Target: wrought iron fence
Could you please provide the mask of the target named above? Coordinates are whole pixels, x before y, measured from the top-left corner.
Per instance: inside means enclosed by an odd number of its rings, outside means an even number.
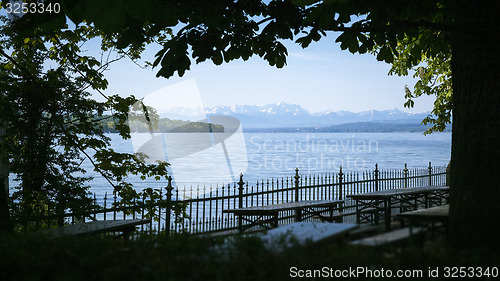
[[[347,195],[355,194],[388,189],[446,185],[446,167],[432,167],[430,161],[428,167],[408,169],[405,163],[404,169],[397,169],[379,170],[378,165],[371,171],[355,172],[344,172],[341,166],[337,173],[330,173],[318,175],[301,175],[298,169],[292,175],[288,177],[259,180],[252,184],[244,180],[244,176],[240,174],[240,182],[214,187],[199,186],[195,187],[173,188],[170,177],[167,187],[160,188],[160,200],[154,203],[148,203],[144,200],[136,201],[129,206],[116,207],[117,196],[110,198],[106,195],[100,200],[94,197],[94,207],[92,211],[64,214],[64,219],[69,223],[74,223],[78,218],[86,220],[109,220],[139,218],[146,218],[151,219],[150,225],[141,225],[141,230],[146,231],[173,233],[171,232],[206,233],[238,229],[238,221],[234,214],[222,212],[229,209],[284,203],[306,200],[344,200],[343,210],[355,210],[355,202],[350,200]],[[295,214],[291,211],[280,214],[279,223],[285,224],[293,221]],[[48,221],[61,218],[54,215],[42,218]],[[346,220],[354,221],[354,215]]]

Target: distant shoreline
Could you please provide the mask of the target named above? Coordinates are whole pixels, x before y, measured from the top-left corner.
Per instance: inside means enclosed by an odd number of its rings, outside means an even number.
[[[357,122],[355,123],[350,123],[328,126],[304,127],[295,126],[295,127],[254,128],[246,128],[244,124],[242,124],[243,133],[424,133],[429,127],[421,124],[409,123],[373,122]],[[153,132],[156,133],[224,133],[224,127],[216,124],[210,124],[211,132],[205,122],[201,128],[194,128],[188,125],[181,127],[181,130],[177,129]],[[442,133],[451,133],[451,127],[450,124]],[[136,131],[133,133],[149,133],[145,129],[138,132]],[[113,131],[105,131],[108,133],[118,133]],[[194,125],[197,123],[192,123],[189,125]]]
[[[243,128],[243,132],[254,133],[391,133],[404,132],[421,133],[425,132],[428,128],[426,125],[410,123],[399,123],[377,122],[359,122],[355,123],[349,123],[331,126],[311,127],[291,127],[269,128]],[[449,127],[442,132],[452,132]]]

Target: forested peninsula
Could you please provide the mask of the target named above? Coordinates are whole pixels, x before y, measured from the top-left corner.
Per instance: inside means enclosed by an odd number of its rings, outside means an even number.
[[[166,118],[159,118],[157,126],[152,126],[152,132],[163,133],[207,133],[209,132],[220,133],[224,132],[224,126],[216,124],[204,122],[196,122],[180,120],[173,120]],[[99,119],[103,128],[104,132],[113,133],[118,133],[118,131],[115,127],[115,120],[110,117],[104,117]],[[148,124],[144,122],[136,121],[130,121],[129,124],[131,132],[144,133],[151,132]]]

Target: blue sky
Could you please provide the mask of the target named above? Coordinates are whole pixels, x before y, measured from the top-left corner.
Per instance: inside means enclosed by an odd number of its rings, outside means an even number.
[[[404,109],[404,86],[407,85],[411,88],[417,80],[411,77],[388,76],[390,65],[376,60],[375,56],[368,54],[360,55],[341,50],[339,44],[335,43],[338,34],[330,33],[326,37],[304,49],[291,41],[284,42],[289,52],[286,66],[280,69],[268,65],[266,61],[256,56],[247,61],[239,60],[217,66],[210,61],[192,65],[190,70],[182,77],[176,76],[169,78],[156,78],[156,70],[142,69],[128,59],[124,59],[111,65],[105,75],[109,82],[109,86],[105,93],[110,95],[117,93],[124,96],[132,94],[140,98],[165,87],[190,79],[195,79],[204,105],[210,107],[218,105],[261,105],[282,102],[298,104],[312,113],[327,110],[338,111],[343,110],[357,112],[374,109],[384,110],[397,108],[401,110],[418,113],[432,110],[434,97],[422,97],[416,100],[414,109]],[[143,55],[144,60],[153,61],[159,46],[150,46]],[[91,42],[82,48],[88,50],[90,54],[97,54],[98,45]],[[101,99],[100,94],[93,94],[96,99]],[[2,9],[1,14],[6,14]]]
[[[290,41],[285,43],[289,52],[286,66],[280,69],[268,65],[266,61],[258,57],[254,57],[247,61],[239,60],[217,66],[210,61],[192,65],[190,70],[182,77],[176,76],[169,78],[156,78],[156,70],[141,69],[129,60],[123,60],[112,65],[106,75],[110,85],[105,93],[125,95],[133,94],[137,97],[142,97],[161,88],[192,78],[196,80],[204,105],[209,107],[219,105],[261,105],[280,102],[295,103],[312,112],[328,110],[338,111],[343,110],[357,112],[373,109],[382,110],[398,108],[398,109],[413,112],[423,112],[432,110],[433,97],[423,97],[416,100],[414,110],[404,109],[404,86],[408,85],[411,89],[416,81],[413,77],[388,76],[390,65],[376,60],[375,56],[368,54],[360,55],[341,50],[339,44],[334,42],[338,34],[331,33],[326,37],[304,49]],[[157,47],[151,46],[144,54],[143,59],[153,61]]]

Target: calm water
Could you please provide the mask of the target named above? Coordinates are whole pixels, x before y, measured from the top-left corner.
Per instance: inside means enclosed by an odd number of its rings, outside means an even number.
[[[248,133],[234,137],[230,137],[221,142],[212,140],[213,147],[201,146],[200,151],[191,150],[191,154],[178,152],[202,139],[207,139],[206,134],[170,134],[169,137],[170,143],[165,149],[166,160],[173,164],[170,170],[177,186],[204,185],[213,185],[226,183],[232,180],[237,180],[240,173],[244,173],[244,179],[253,182],[259,179],[293,176],[295,168],[299,168],[301,174],[314,174],[338,172],[341,165],[344,171],[373,170],[377,162],[380,169],[402,169],[407,162],[408,168],[428,166],[429,161],[434,166],[443,166],[448,164],[451,152],[451,133],[441,133],[424,136],[420,133]],[[113,188],[101,177],[95,173],[89,161],[85,161],[83,165],[95,178],[91,184],[92,190],[99,197],[106,192],[111,193]],[[113,149],[122,152],[133,152],[136,145],[130,140],[122,140],[117,134],[111,134]],[[166,186],[164,181],[155,181],[150,179],[142,181],[135,176],[128,179],[139,188]]]

